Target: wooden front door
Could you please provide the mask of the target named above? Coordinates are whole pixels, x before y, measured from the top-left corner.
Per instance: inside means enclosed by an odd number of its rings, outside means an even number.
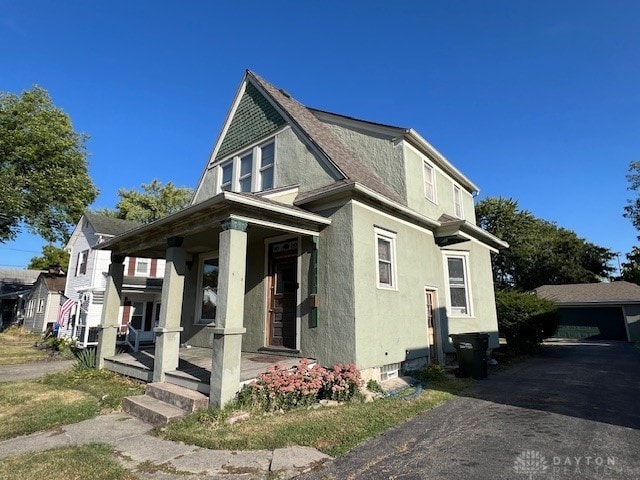
[[[438,352],[439,345],[438,344],[439,341],[437,329],[436,310],[436,304],[435,291],[431,290],[426,290],[425,293],[427,324],[427,331],[429,347],[429,359],[430,363],[439,363]]]
[[[268,317],[269,321],[268,340],[270,346],[297,349],[296,334],[297,291],[298,287],[297,270],[297,251],[294,255],[281,255],[271,253],[269,286],[270,292]]]

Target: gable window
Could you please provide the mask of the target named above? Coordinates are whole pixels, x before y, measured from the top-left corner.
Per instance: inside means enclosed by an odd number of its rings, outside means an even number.
[[[471,316],[470,306],[469,283],[467,269],[467,255],[460,255],[448,254],[446,257],[446,263],[449,297],[450,314],[453,316]]]
[[[135,274],[144,276],[149,275],[149,271],[150,265],[149,259],[143,258],[138,258],[137,260],[136,258],[136,263]]]
[[[262,191],[274,188],[275,148],[274,139],[270,141],[256,146],[235,156],[231,159],[220,165],[218,170],[220,191],[251,192]]]
[[[395,233],[385,230],[376,228],[375,231],[377,274],[377,284],[378,288],[397,289],[395,253]]]
[[[76,276],[86,274],[87,266],[88,252],[90,251],[86,250],[81,252],[78,255],[78,259],[76,272]]]
[[[200,298],[197,304],[196,320],[202,323],[212,323],[216,320],[217,306],[218,274],[219,272],[219,262],[217,257],[210,256],[204,258],[200,265],[200,272],[198,292]]]
[[[462,219],[463,217],[462,194],[460,187],[456,185],[454,185],[454,200],[455,216],[458,218]]]
[[[432,202],[436,203],[435,184],[434,177],[435,175],[433,166],[427,162],[423,160],[423,169],[424,189],[424,193],[426,198]]]

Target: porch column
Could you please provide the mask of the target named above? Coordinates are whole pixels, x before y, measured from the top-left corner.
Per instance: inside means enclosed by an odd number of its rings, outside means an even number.
[[[124,256],[113,253],[111,253],[111,263],[109,267],[106,283],[104,302],[101,317],[98,345],[96,353],[96,366],[100,369],[104,368],[104,359],[115,355],[117,335],[120,324],[120,315],[121,295],[124,272]]]
[[[234,219],[227,219],[221,223],[222,230],[219,236],[219,251],[218,300],[215,325],[211,328],[213,336],[212,367],[210,382],[210,405],[221,407],[234,398],[240,387],[241,353],[242,335],[246,330],[243,326],[247,238],[247,223]]]
[[[165,271],[162,289],[160,314],[158,327],[154,328],[156,336],[153,382],[164,382],[166,372],[176,370],[178,366],[180,339],[182,310],[184,287],[184,278],[186,270],[186,253],[182,245],[183,237],[172,237],[167,240],[166,261]]]

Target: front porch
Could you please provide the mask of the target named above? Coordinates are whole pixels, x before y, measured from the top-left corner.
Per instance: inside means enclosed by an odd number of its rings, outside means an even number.
[[[179,351],[178,369],[165,373],[165,381],[177,385],[209,395],[212,364],[212,349],[197,347],[186,348],[182,347]],[[155,347],[149,347],[136,352],[125,352],[105,359],[105,368],[112,371],[148,382],[152,382],[155,356]],[[253,380],[262,373],[266,372],[269,367],[276,365],[288,368],[296,366],[302,358],[271,353],[259,353],[241,352],[240,384],[243,385]],[[315,362],[311,358],[310,363]]]

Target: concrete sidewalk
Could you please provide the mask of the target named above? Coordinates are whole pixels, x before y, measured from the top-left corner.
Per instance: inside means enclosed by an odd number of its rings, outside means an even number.
[[[74,360],[54,360],[50,361],[39,361],[21,364],[11,365],[4,365],[0,366],[0,382],[18,381],[39,378],[49,374],[65,370],[71,368],[73,364]]]
[[[210,450],[161,439],[150,435],[151,426],[124,413],[115,413],[97,417],[50,431],[41,432],[0,442],[0,458],[8,456],[61,447],[94,443],[102,443],[112,445],[118,453],[118,461],[141,478],[184,479],[244,479],[289,478],[318,467],[332,458],[314,449],[307,447],[292,447],[273,450],[255,451],[240,451]],[[141,471],[136,470],[142,465]]]

